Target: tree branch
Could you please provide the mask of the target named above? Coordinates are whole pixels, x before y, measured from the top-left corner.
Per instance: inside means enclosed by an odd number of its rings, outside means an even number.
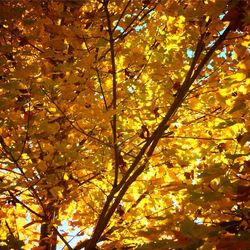
[[[55,231],[56,233],[63,242],[67,247],[69,250],[73,250],[73,249],[69,244],[64,238],[60,232],[59,232],[55,226],[52,226],[52,227]]]
[[[131,185],[144,170],[146,167],[149,160],[153,153],[155,148],[167,127],[167,124],[183,102],[188,91],[194,81],[210,58],[213,54],[213,53],[224,40],[227,35],[231,29],[231,22],[219,38],[210,49],[201,61],[194,73],[193,72],[196,63],[192,62],[189,72],[188,72],[182,85],[178,91],[175,99],[173,103],[170,107],[165,117],[151,136],[146,142],[132,164],[127,172],[117,187],[113,188],[110,193],[104,206],[104,208],[101,214],[105,215],[99,219],[91,240],[86,249],[89,250],[95,247],[97,242],[108,223],[126,192]],[[198,57],[201,53],[200,49],[203,44],[200,39],[197,45],[196,56],[192,59],[197,63]],[[134,170],[137,166],[138,164],[144,157],[144,161],[135,171]],[[114,194],[118,192],[118,194],[111,205],[114,195]],[[134,173],[131,176],[129,175],[134,171]]]
[[[112,26],[110,18],[110,14],[108,10],[108,2],[105,2],[104,5],[107,20],[109,39],[110,47],[111,61],[112,69],[113,89],[113,95],[112,106],[114,111],[116,110],[117,106],[117,85],[116,66],[115,58],[114,41],[112,29]],[[119,151],[117,143],[117,115],[116,113],[113,115],[112,124],[113,140],[115,164],[115,171],[114,182],[113,187],[117,186],[118,181],[119,163]]]
[[[27,125],[25,137],[22,148],[20,154],[17,158],[16,161],[20,161],[19,160],[22,156],[23,153],[28,139],[29,134],[30,120],[31,111],[30,113],[31,104],[30,101],[31,103],[31,86],[30,84],[28,95],[28,108],[27,121]]]
[[[2,147],[7,157],[11,157],[9,159],[14,163],[21,173],[22,177],[23,176],[27,181],[28,179],[25,173],[15,158],[11,152],[9,148],[5,143],[3,138],[0,134],[0,144]],[[43,209],[45,212],[44,207],[44,206],[42,202],[35,189],[31,186],[32,187],[29,187],[30,192],[33,193],[33,194],[36,198]]]
[[[214,138],[210,137],[212,138],[206,137],[200,137],[184,136],[175,136],[163,135],[162,138],[166,138],[179,139],[187,139],[202,140],[216,140],[220,141],[225,140],[236,140],[233,138]]]
[[[21,201],[13,194],[12,193],[11,191],[8,191],[10,195],[14,201],[15,202],[20,204],[30,212],[40,218],[44,219],[44,216],[41,215],[36,212],[30,208],[25,204]]]
[[[112,32],[114,32],[119,25],[119,24],[125,13],[127,9],[131,2],[131,0],[129,0],[123,10],[115,26],[113,27]]]
[[[102,83],[100,75],[98,69],[96,68],[97,77],[100,88],[104,103],[105,109],[108,110],[108,107],[104,91],[102,85]]]
[[[82,134],[83,134],[89,138],[90,138],[100,143],[101,144],[109,147],[112,148],[112,145],[109,144],[104,142],[101,140],[91,135],[91,134],[89,131],[88,133],[83,130],[76,121],[77,126],[75,125],[73,121],[70,120],[70,119],[60,107],[56,102],[52,100],[52,99],[49,95],[44,88],[41,88],[41,89],[48,98],[56,107],[63,116],[70,124],[74,129]]]

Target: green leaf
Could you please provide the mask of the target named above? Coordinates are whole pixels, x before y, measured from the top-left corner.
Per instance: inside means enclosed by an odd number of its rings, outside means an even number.
[[[203,240],[198,240],[194,242],[189,245],[184,249],[186,250],[196,250],[205,243],[204,242]]]
[[[96,46],[98,48],[105,47],[107,45],[108,41],[106,39],[100,38],[97,43]]]
[[[18,250],[16,249],[23,249],[22,247],[24,246],[24,242],[20,240],[17,238],[16,238],[12,235],[8,235],[7,239],[4,241],[0,240],[0,250],[5,250],[14,249]],[[4,245],[7,244],[6,246]]]
[[[202,238],[207,235],[207,233],[211,231],[211,228],[206,226],[202,224],[198,224],[188,218],[186,218],[181,222],[180,227],[180,231],[182,234],[188,236],[186,237],[191,237],[192,241],[193,239],[195,243],[198,239]]]
[[[8,53],[12,52],[12,47],[9,45],[1,45],[0,47],[0,51],[3,53]]]
[[[203,198],[204,196],[204,201],[212,201],[220,199],[223,197],[223,194],[219,192],[213,191],[209,192],[204,193]]]
[[[237,139],[238,143],[242,146],[244,146],[245,143],[249,141],[250,141],[250,132],[247,132],[243,134],[238,136]]]
[[[234,160],[240,157],[243,157],[249,155],[247,154],[226,154],[226,157],[232,160]]]
[[[59,186],[55,186],[55,187],[50,188],[50,191],[54,198],[63,198],[63,194],[62,193],[64,189],[64,188]]]
[[[179,244],[174,242],[175,241],[167,240],[159,240],[154,242],[146,244],[145,244],[135,249],[138,250],[165,250],[170,248],[171,249],[175,249],[175,248],[180,246]]]
[[[217,129],[221,129],[229,127],[234,125],[235,123],[236,125],[236,122],[232,120],[227,120],[225,121],[220,123],[216,126],[214,127]]]
[[[193,230],[195,225],[198,225],[196,224],[192,221],[187,218],[185,219],[181,222],[180,229],[181,233],[185,235],[190,236],[192,235],[192,230]]]
[[[35,20],[30,19],[27,19],[23,20],[23,25],[27,26],[32,25],[35,23]]]
[[[240,100],[236,102],[234,106],[229,112],[231,114],[235,112],[243,109],[246,108],[246,104],[244,100]]]
[[[201,205],[204,203],[203,198],[201,193],[197,192],[189,192],[189,201],[194,204]]]

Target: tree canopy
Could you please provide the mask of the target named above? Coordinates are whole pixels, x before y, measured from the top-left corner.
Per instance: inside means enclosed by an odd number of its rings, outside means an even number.
[[[250,16],[249,0],[40,0],[1,0],[0,5],[0,195],[0,249],[52,250],[61,249],[77,250],[112,249],[162,250],[171,249],[230,249],[245,250],[250,248],[250,91],[250,36],[249,32]]]

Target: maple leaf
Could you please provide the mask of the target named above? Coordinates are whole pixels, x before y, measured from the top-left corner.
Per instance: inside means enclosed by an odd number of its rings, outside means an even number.
[[[111,249],[195,249],[200,248],[209,249],[233,246],[243,248],[243,238],[248,236],[249,226],[249,130],[249,33],[248,22],[249,0],[229,1],[172,0],[168,1],[92,0],[42,1],[14,0],[0,2],[0,26],[1,30],[0,47],[0,213],[0,244],[17,249],[55,249],[59,247],[76,250]]]

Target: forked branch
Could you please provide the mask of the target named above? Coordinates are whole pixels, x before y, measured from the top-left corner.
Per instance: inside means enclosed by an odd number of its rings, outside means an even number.
[[[180,106],[181,106],[191,86],[205,66],[215,51],[219,46],[225,39],[228,34],[232,29],[232,24],[230,23],[229,25],[203,58],[202,58],[195,71],[196,63],[203,49],[203,48],[199,46],[203,46],[202,36],[197,45],[196,54],[192,61],[190,69],[182,85],[178,91],[175,99],[162,121],[152,135],[148,139],[134,160],[129,169],[117,187],[114,187],[107,199],[94,232],[91,240],[86,248],[87,250],[94,249],[98,241],[109,222],[112,216],[119,205],[123,197],[129,188],[136,180],[145,169],[149,160],[152,155],[157,144],[167,128],[167,125]],[[114,195],[117,193],[116,198]]]

